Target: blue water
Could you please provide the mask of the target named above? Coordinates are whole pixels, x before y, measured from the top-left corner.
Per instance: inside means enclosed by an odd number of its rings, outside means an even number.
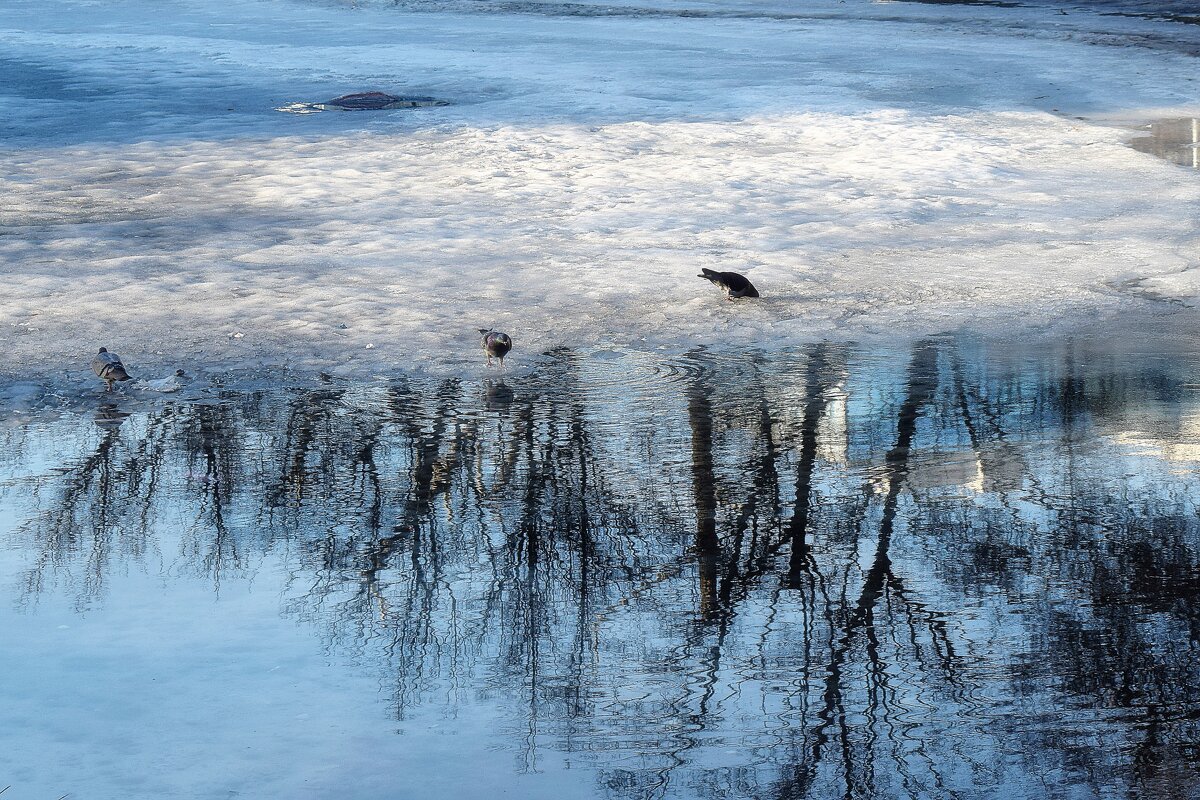
[[[894,798],[1192,797],[1199,783],[1200,362],[1188,352],[1110,352],[1086,341],[1020,349],[942,337],[884,351],[832,344],[789,353],[549,353],[520,374],[359,384],[292,376],[260,387],[199,378],[178,396],[69,394],[30,384],[6,389],[0,455],[0,656],[6,672],[0,714],[0,786],[9,798],[315,797]]]

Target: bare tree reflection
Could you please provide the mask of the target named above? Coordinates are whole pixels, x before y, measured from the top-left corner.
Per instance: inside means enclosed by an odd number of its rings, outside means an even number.
[[[1070,796],[1035,777],[1051,773],[1092,796],[1190,797],[1198,787],[1200,503],[1194,467],[1155,443],[1178,441],[1195,410],[1170,365],[1128,367],[1075,341],[1036,359],[986,357],[972,341],[938,338],[898,355],[824,343],[783,355],[694,352],[659,364],[629,356],[617,365],[562,348],[545,356],[534,373],[490,381],[405,379],[383,386],[325,383],[313,388],[224,394],[209,402],[104,405],[62,426],[60,450],[38,449],[32,435],[8,449],[8,463],[53,463],[22,482],[16,540],[27,564],[20,591],[26,606],[59,587],[81,606],[103,601],[106,584],[134,566],[179,580],[200,576],[216,589],[234,579],[285,575],[284,612],[319,630],[323,646],[378,671],[398,720],[422,705],[485,703],[500,710],[517,771],[537,772],[545,749],[563,752],[598,774],[597,792],[616,797],[971,797],[996,789],[1012,796]]]

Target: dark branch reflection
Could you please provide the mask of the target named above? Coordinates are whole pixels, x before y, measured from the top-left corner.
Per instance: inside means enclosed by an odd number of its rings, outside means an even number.
[[[695,352],[673,359],[553,351],[528,375],[248,392],[122,410],[117,400],[56,424],[56,446],[38,450],[38,428],[6,432],[10,479],[0,491],[21,519],[12,536],[24,559],[19,601],[30,609],[48,592],[66,592],[81,609],[103,601],[109,584],[136,569],[177,579],[283,581],[284,612],[317,630],[323,647],[377,670],[398,721],[420,706],[486,703],[503,711],[499,736],[520,772],[537,772],[544,752],[567,753],[593,771],[597,795],[626,798],[679,797],[1191,797],[1200,789],[1200,523],[1200,402],[1187,391],[1186,363],[1131,361],[1071,343],[1049,353],[1003,357],[955,339],[934,339],[882,354],[830,343],[778,355]]]

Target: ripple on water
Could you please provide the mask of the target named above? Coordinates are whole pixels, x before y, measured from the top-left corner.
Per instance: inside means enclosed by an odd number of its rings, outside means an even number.
[[[788,352],[550,352],[521,372],[450,376],[404,375],[369,383],[286,374],[244,382],[198,379],[169,397],[20,385],[1,395],[0,516],[0,623],[28,657],[7,659],[13,695],[43,713],[0,706],[0,748],[21,754],[34,787],[107,797],[137,794],[122,776],[88,767],[102,757],[157,776],[176,745],[154,715],[162,682],[183,718],[204,718],[204,738],[185,732],[199,762],[225,765],[224,751],[253,727],[286,751],[286,775],[259,761],[241,766],[238,780],[295,795],[322,778],[330,730],[348,731],[373,754],[337,776],[339,792],[364,797],[400,763],[411,785],[436,785],[468,756],[478,780],[543,796],[682,797],[867,796],[1044,798],[1048,774],[1077,793],[1154,795],[1157,779],[1134,765],[1171,762],[1193,778],[1200,670],[1196,663],[1200,482],[1188,449],[1200,411],[1192,359],[1112,352],[1084,343],[1016,354],[945,336],[894,350],[823,344]],[[113,702],[64,700],[57,686],[102,685]],[[213,794],[230,789],[219,773],[187,774],[188,791]],[[211,716],[211,670],[221,672],[220,702],[242,711]],[[57,731],[93,726],[124,735],[62,740]],[[295,725],[296,713],[326,715],[320,725]]]

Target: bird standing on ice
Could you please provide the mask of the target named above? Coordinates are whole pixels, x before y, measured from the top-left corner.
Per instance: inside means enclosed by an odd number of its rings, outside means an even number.
[[[127,372],[119,356],[113,353],[109,353],[106,348],[101,347],[91,363],[92,370],[100,378],[106,382],[106,391],[112,391],[114,382],[131,380],[131,376]]]
[[[758,298],[759,294],[751,282],[743,275],[733,272],[719,272],[702,267],[702,273],[697,276],[708,280],[723,290],[730,301],[736,298],[747,297]]]
[[[502,368],[505,355],[512,349],[512,340],[507,334],[490,329],[479,329],[482,339],[482,345],[488,357],[488,365],[491,366],[493,357],[499,359]]]

